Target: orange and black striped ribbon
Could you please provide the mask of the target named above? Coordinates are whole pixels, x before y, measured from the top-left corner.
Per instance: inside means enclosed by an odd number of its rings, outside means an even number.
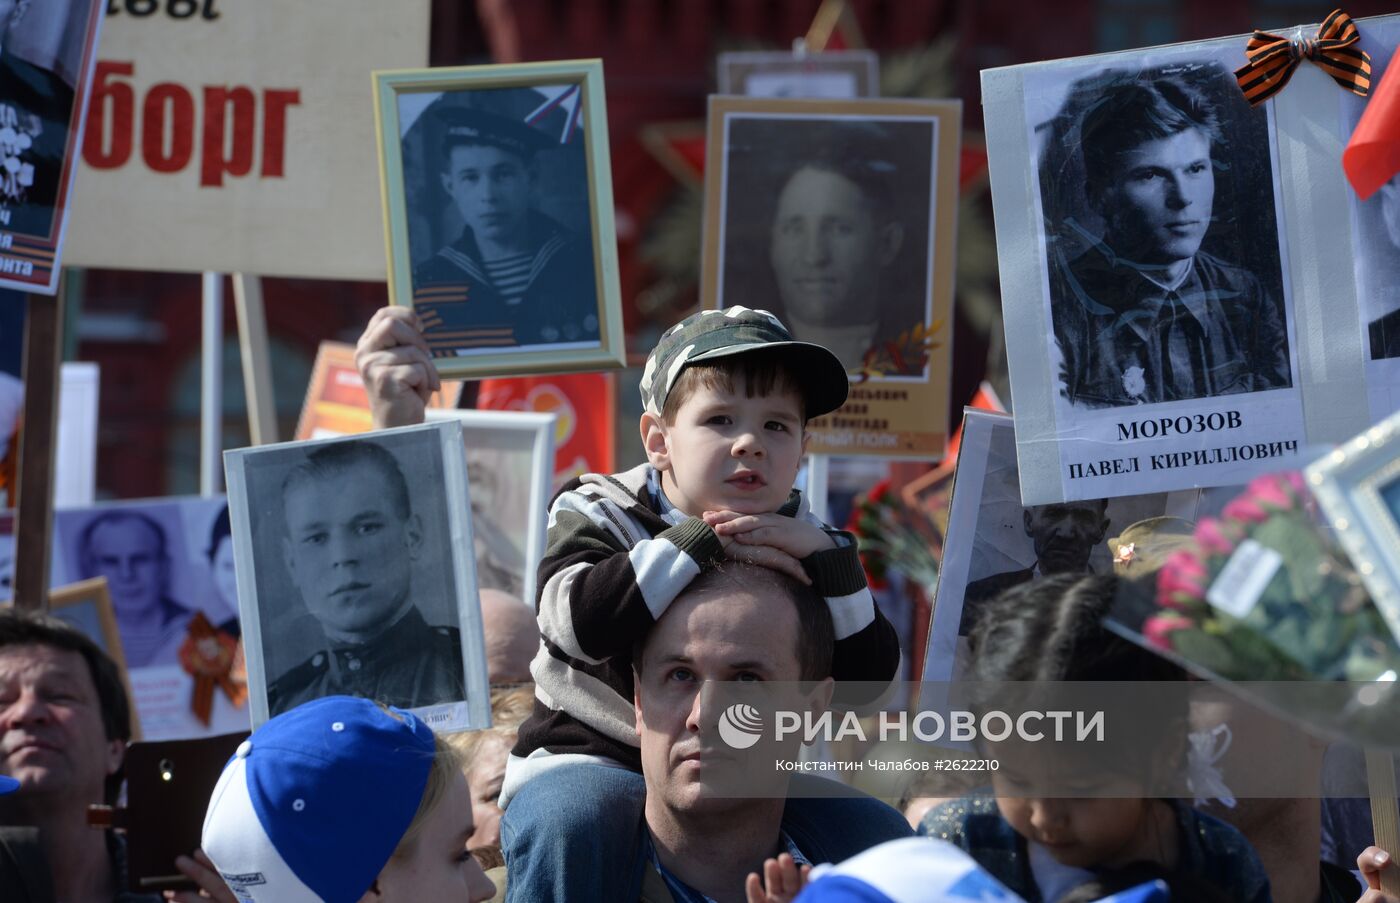
[[[1285,86],[1302,59],[1308,59],[1329,75],[1343,87],[1361,96],[1369,94],[1371,82],[1371,65],[1369,56],[1357,46],[1359,33],[1354,21],[1339,8],[1328,15],[1319,28],[1315,39],[1291,40],[1271,33],[1255,30],[1246,48],[1248,62],[1235,72],[1240,88],[1251,105],[1262,103]]]

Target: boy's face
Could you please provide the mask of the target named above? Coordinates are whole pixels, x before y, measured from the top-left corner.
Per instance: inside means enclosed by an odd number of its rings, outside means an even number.
[[[732,511],[743,514],[774,513],[789,497],[806,443],[802,422],[802,401],[796,394],[779,392],[747,398],[742,384],[731,390],[700,385],[679,407],[670,425],[653,415],[643,415],[643,429],[649,460],[662,474],[663,488],[669,501],[687,515],[699,516],[708,511]]]

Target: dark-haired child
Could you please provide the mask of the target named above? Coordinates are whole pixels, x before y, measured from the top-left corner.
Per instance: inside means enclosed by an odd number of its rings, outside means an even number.
[[[991,774],[995,798],[977,797],[952,801],[928,813],[919,833],[949,841],[963,848],[989,872],[1030,903],[1050,903],[1103,873],[1142,863],[1196,876],[1229,899],[1243,903],[1268,903],[1271,899],[1267,878],[1252,848],[1235,829],[1178,801],[1148,797],[1141,781],[1143,762],[1127,763],[1121,775],[1102,770],[1075,773],[1071,757],[1051,744],[1028,743],[1002,752],[1001,769]],[[1080,681],[1172,681],[1185,679],[1177,667],[1109,631],[1102,623],[1113,603],[1118,582],[1113,576],[1061,575],[1023,584],[989,601],[974,630],[971,678],[983,682]],[[1186,710],[1184,694],[1177,711],[1165,707],[1128,742],[1131,747],[1172,767],[1185,732]],[[1051,796],[1037,777],[1053,769],[1061,796]]]

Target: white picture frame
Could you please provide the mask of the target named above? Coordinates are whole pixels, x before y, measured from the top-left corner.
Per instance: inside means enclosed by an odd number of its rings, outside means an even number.
[[[490,725],[489,689],[474,557],[470,502],[461,425],[454,419],[352,436],[225,451],[225,465],[253,726],[307,699],[338,693],[367,696],[411,710],[438,732],[478,729]],[[399,472],[408,508],[397,510],[391,465]],[[357,497],[355,486],[370,488]]]
[[[983,71],[982,83],[1001,279],[1023,494],[1025,504],[1243,484],[1262,472],[1303,465],[1308,445],[1342,441],[1371,425],[1372,413],[1363,402],[1367,384],[1362,294],[1354,269],[1355,257],[1364,251],[1344,199],[1351,194],[1339,160],[1350,133],[1342,112],[1355,99],[1317,67],[1303,61],[1283,91],[1251,110],[1234,81],[1233,70],[1245,64],[1246,35]],[[1048,171],[1072,187],[1073,160],[1060,172],[1038,148],[1059,148],[1062,158],[1078,155],[1080,121],[1058,142],[1053,121],[1094,106],[1072,108],[1062,100],[1073,90],[1116,72],[1138,79],[1199,74],[1213,66],[1212,103],[1229,129],[1211,142],[1215,186],[1213,216],[1199,248],[1258,279],[1281,311],[1274,348],[1286,349],[1286,378],[1272,359],[1235,368],[1255,375],[1249,379],[1212,381],[1209,392],[1155,395],[1151,375],[1118,360],[1124,393],[1138,392],[1136,405],[1100,398],[1103,407],[1076,409],[1062,345],[1054,339],[1052,251],[1065,257],[1056,269],[1063,274],[1075,262],[1074,223],[1088,242],[1102,234],[1091,218],[1043,206]],[[1310,24],[1277,32],[1288,39],[1312,39],[1319,26]],[[1356,20],[1362,34],[1392,22],[1392,18]],[[1071,344],[1071,353],[1087,359],[1092,350]],[[1228,250],[1231,229],[1239,236],[1238,253]],[[1238,293],[1211,292],[1203,298],[1237,298]],[[1205,369],[1214,366],[1220,355],[1206,355]]]
[[[1305,468],[1307,481],[1362,581],[1395,637],[1400,643],[1400,412],[1358,435]]]
[[[533,608],[536,600],[538,567],[545,548],[548,508],[552,491],[557,415],[525,412],[433,409],[426,412],[428,422],[455,420],[461,423],[473,506],[473,531],[477,546],[477,576],[479,589],[496,588],[510,592]],[[519,590],[491,585],[491,563],[482,557],[490,553],[490,542],[483,542],[483,534],[496,531],[519,551]],[[483,483],[479,470],[474,473],[473,456],[494,452],[512,455],[516,462],[501,461],[494,469],[495,484]],[[500,528],[482,515],[486,512],[505,514],[522,506],[524,517]],[[515,484],[523,473],[528,481],[524,487]]]

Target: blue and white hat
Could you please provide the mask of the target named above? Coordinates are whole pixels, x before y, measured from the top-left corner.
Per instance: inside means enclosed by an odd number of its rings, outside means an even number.
[[[883,843],[837,865],[820,865],[812,871],[809,883],[794,903],[1024,903],[1023,899],[996,880],[965,852],[948,842],[931,838],[916,837]],[[1169,899],[1165,882],[1153,881],[1102,899],[1099,903],[1166,903]]]
[[[836,866],[822,865],[813,870],[810,882],[794,903],[983,903],[1024,903],[1023,899],[998,882],[962,850],[945,841],[920,836],[882,843]]]
[[[203,828],[202,847],[239,900],[250,903],[356,903],[384,868],[417,813],[434,759],[436,742],[430,729],[410,713],[393,708],[392,714],[370,700],[331,695],[303,704],[266,722],[243,743],[227,764],[212,795]]]

